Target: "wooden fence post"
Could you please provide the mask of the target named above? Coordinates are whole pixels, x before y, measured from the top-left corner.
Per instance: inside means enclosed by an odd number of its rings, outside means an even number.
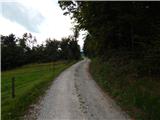
[[[15,98],[15,77],[12,77],[12,98]]]

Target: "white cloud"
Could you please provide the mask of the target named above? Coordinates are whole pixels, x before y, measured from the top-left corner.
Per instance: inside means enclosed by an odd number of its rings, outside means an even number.
[[[13,22],[16,22],[32,32],[38,32],[38,27],[42,22],[44,19],[44,18],[41,14],[41,13],[36,10],[32,8],[30,8],[30,9],[26,7],[19,3],[15,2],[6,2],[8,3],[3,2],[2,4],[1,2],[2,16]]]
[[[0,33],[4,34],[13,33],[17,35],[21,35],[21,37],[24,32],[30,32],[37,37],[38,44],[39,43],[41,43],[46,40],[45,39],[49,37],[54,38],[59,40],[63,37],[66,37],[74,33],[72,31],[71,29],[72,27],[73,26],[69,16],[64,16],[62,11],[58,4],[58,1],[56,0],[6,0],[9,2],[17,2],[25,7],[26,9],[31,10],[30,15],[29,17],[33,17],[35,12],[31,12],[34,11],[36,11],[44,17],[43,21],[39,23],[37,27],[38,31],[38,33],[32,31],[13,21],[10,21],[5,18],[1,16],[0,17],[1,22],[0,23]],[[79,43],[82,48],[83,41],[82,38],[82,35],[80,35],[78,44]],[[36,23],[30,21],[32,25],[36,27]],[[20,13],[14,13],[18,15]]]
[[[25,32],[29,32],[27,29],[15,22],[11,22],[11,21],[1,16],[0,17],[0,22],[1,20],[0,25],[0,34],[7,35],[13,33],[15,33],[19,36],[23,36],[21,35]]]

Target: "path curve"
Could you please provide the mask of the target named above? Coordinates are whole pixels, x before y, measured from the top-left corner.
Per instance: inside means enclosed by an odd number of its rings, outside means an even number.
[[[126,113],[122,112],[122,110],[117,106],[113,100],[109,97],[99,88],[94,80],[93,80],[88,72],[88,69],[90,61],[89,59],[85,59],[75,64],[60,74],[54,81],[50,88],[46,92],[45,96],[41,99],[37,105],[36,104],[30,115],[26,115],[25,119],[29,119],[29,120],[33,119],[44,120],[128,120],[130,119]]]

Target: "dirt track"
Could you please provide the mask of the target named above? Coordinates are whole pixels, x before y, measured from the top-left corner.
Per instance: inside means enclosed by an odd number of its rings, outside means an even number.
[[[90,60],[86,59],[72,66],[59,75],[54,81],[49,90],[46,91],[46,95],[42,98],[38,104],[34,106],[34,110],[32,110],[31,114],[27,115],[24,119],[30,119],[47,120],[85,120],[127,120],[129,119],[128,115],[127,115],[123,112],[121,110],[106,94],[104,94],[91,77],[88,72],[88,67]]]

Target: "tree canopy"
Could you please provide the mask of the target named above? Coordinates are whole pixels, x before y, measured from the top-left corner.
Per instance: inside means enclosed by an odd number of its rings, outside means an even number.
[[[82,30],[86,30],[88,33],[84,42],[84,48],[83,48],[85,55],[92,57],[95,56],[101,56],[101,58],[107,58],[116,54],[126,56],[132,56],[132,58],[141,59],[147,59],[151,65],[149,66],[160,66],[159,58],[160,56],[160,17],[159,13],[160,9],[160,2],[154,2],[150,1],[142,2],[129,1],[123,2],[111,1],[107,2],[107,1],[100,2],[96,1],[97,2],[83,1],[59,1],[60,6],[64,11],[65,15],[70,14],[71,18],[75,20],[77,28]],[[158,70],[155,68],[154,72]]]
[[[36,39],[36,38],[32,36],[33,35],[29,33],[25,33],[22,37],[23,38],[18,38],[13,34],[6,36],[1,35],[1,43],[2,55],[1,53],[2,61],[2,67],[1,65],[2,70],[5,70],[13,68],[26,64],[31,63],[50,62],[60,60],[71,60],[76,59],[77,61],[80,57],[80,48],[78,44],[77,45],[77,40],[74,39],[74,37],[70,36],[67,38],[63,38],[62,41],[59,41],[55,39],[50,39],[50,38],[46,40],[46,44],[44,46],[43,44],[39,45],[35,45],[37,40]]]

